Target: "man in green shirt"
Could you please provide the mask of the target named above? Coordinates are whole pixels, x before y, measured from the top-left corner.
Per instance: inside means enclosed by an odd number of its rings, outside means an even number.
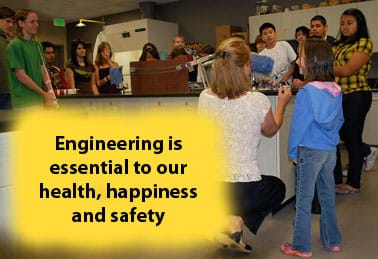
[[[8,67],[7,54],[6,50],[8,43],[8,38],[12,37],[13,31],[13,27],[15,15],[15,12],[11,9],[7,7],[0,7],[0,109],[11,109],[12,105],[10,93],[9,79],[8,74],[8,70],[7,65]]]
[[[33,106],[53,106],[56,102],[54,94],[44,90],[44,84],[49,88],[51,88],[51,82],[45,69],[43,63],[43,53],[41,44],[33,40],[38,31],[39,26],[37,14],[31,10],[20,9],[16,11],[16,21],[17,37],[9,43],[7,48],[9,71],[11,87],[11,95],[14,108],[25,108]]]

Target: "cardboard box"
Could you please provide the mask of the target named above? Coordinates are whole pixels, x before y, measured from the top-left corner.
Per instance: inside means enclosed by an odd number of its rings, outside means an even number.
[[[178,57],[174,59],[160,61],[140,62],[130,62],[131,87],[133,95],[150,95],[173,94],[186,94],[190,92],[188,85],[189,76],[188,74],[188,70],[184,65],[189,59],[185,56],[181,57]],[[182,69],[177,69],[178,65]]]
[[[232,33],[240,32],[242,31],[241,27],[237,26],[229,25],[222,25],[220,26],[216,26],[216,46],[217,46],[226,39],[230,38],[232,35]]]

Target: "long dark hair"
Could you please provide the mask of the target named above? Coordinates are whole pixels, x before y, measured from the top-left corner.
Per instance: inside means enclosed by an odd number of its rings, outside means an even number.
[[[71,43],[71,47],[70,58],[72,63],[76,66],[81,66],[78,64],[76,52],[77,47],[81,44],[85,49],[85,45],[84,41],[80,40],[75,40]],[[87,52],[84,58],[85,67],[86,66],[90,65],[89,64],[87,57]]]
[[[357,31],[354,36],[347,38],[349,37],[344,36],[341,31],[341,27],[339,32],[340,38],[336,43],[335,41],[335,45],[344,44],[352,44],[361,39],[362,38],[370,38],[369,34],[366,20],[364,15],[360,10],[355,8],[345,10],[342,14],[343,15],[347,15],[355,17],[355,18],[357,22]]]
[[[159,60],[160,60],[160,56],[158,51],[155,45],[151,43],[147,43],[143,46],[143,50],[141,55],[139,59],[139,61],[146,61],[147,59],[147,53],[149,53],[154,59]]]
[[[313,37],[312,39],[311,37],[306,39],[301,47],[300,54],[304,53],[304,61],[305,65],[304,74],[305,80],[306,82],[317,81],[322,81],[327,82],[334,81],[334,75],[333,62],[334,58],[332,50],[328,42],[322,39]]]

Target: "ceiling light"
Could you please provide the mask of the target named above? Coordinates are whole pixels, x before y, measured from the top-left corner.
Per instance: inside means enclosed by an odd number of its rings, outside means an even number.
[[[80,21],[80,22],[76,24],[76,27],[85,27],[86,25]]]
[[[104,24],[106,23],[103,21],[90,20],[84,19],[80,19],[78,24],[76,24],[76,27],[84,27],[87,25],[83,22],[89,23],[93,23]]]

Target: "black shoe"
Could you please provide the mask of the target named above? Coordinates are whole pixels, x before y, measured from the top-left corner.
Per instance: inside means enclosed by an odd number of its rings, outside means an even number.
[[[240,252],[247,253],[251,253],[252,249],[253,248],[249,245],[243,242],[244,243],[241,243],[242,239],[243,232],[241,230],[240,232],[236,232],[229,234],[228,233],[229,238],[233,241],[230,246],[230,248],[235,248],[239,250]]]

